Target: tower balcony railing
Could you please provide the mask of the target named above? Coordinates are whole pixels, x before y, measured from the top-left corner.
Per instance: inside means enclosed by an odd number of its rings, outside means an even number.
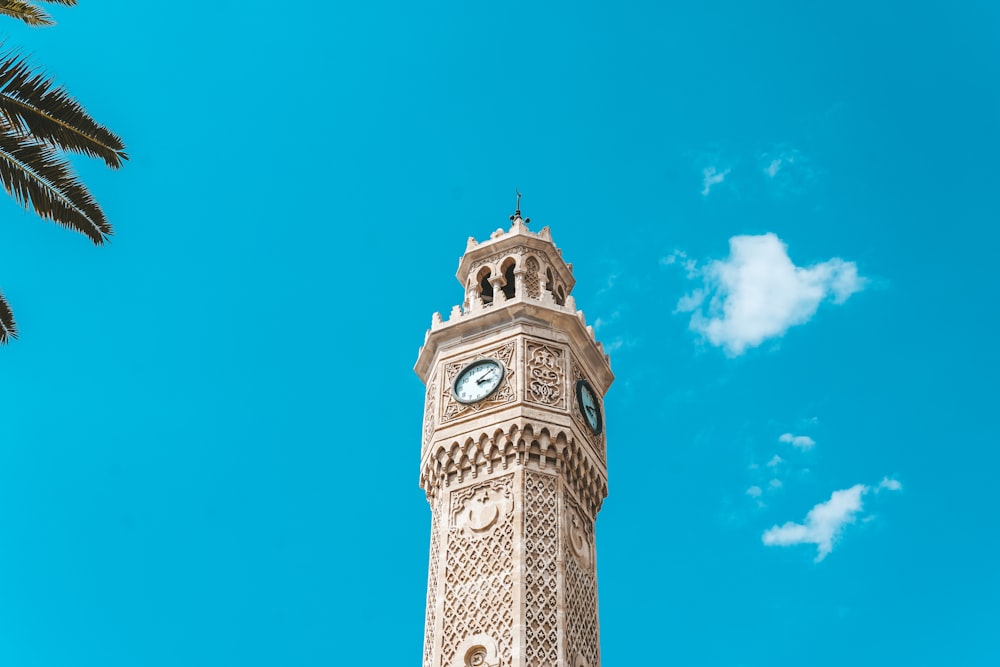
[[[442,318],[441,312],[433,312],[431,320],[431,327],[425,333],[424,343],[426,343],[432,332],[459,324],[498,309],[521,304],[539,305],[551,310],[575,316],[602,353],[607,357],[601,342],[597,340],[593,326],[587,324],[585,313],[577,308],[573,295],[566,296],[563,304],[557,303],[552,293],[543,289],[538,297],[528,296],[518,280],[514,297],[505,297],[502,292],[491,302],[484,302],[476,295],[468,300],[464,307],[456,304],[452,308],[447,319]]]

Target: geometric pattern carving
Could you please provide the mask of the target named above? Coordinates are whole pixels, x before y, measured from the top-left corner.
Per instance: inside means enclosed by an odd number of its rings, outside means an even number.
[[[491,539],[477,539],[459,520],[468,501],[476,498],[476,492],[498,493],[512,498],[512,475],[508,475],[453,494],[446,553],[444,613],[441,642],[442,650],[440,667],[447,667],[465,656],[455,656],[464,638],[481,634],[494,638],[497,643],[501,666],[511,666],[513,614],[513,574],[514,524],[511,512],[503,513],[491,527]]]
[[[432,507],[431,534],[428,581],[427,604],[425,620],[425,630],[423,667],[432,667],[431,662],[433,650],[433,642],[436,618],[439,561],[440,553],[439,520],[440,512],[437,507]]]
[[[566,564],[566,590],[567,604],[566,614],[567,642],[566,664],[574,664],[572,657],[582,654],[590,665],[599,665],[599,650],[596,581],[593,573],[584,571],[575,560],[569,559]]]
[[[492,254],[486,257],[479,259],[470,266],[470,271],[475,272],[479,267],[487,265],[495,265],[500,260],[509,256],[527,253],[531,250],[527,246],[519,245],[501,252]]]
[[[593,524],[587,520],[571,500],[564,493],[565,505],[565,516],[580,522],[581,535],[588,540],[589,561],[585,564],[573,544],[567,541],[564,559],[566,610],[566,665],[577,665],[581,656],[586,664],[599,665],[599,636],[596,575],[593,556]],[[575,529],[570,525],[570,532]]]
[[[524,511],[525,515],[524,532],[525,564],[525,667],[552,667],[558,664],[558,575],[557,568],[558,546],[558,529],[556,481],[555,476],[527,471],[525,477]]]
[[[437,387],[436,373],[428,384],[425,401],[425,410],[423,422],[423,445],[425,448],[430,441],[434,431],[434,417],[436,405]]]
[[[563,353],[561,349],[528,340],[527,345],[527,384],[526,401],[559,408],[565,408],[566,398],[563,363]]]
[[[525,293],[530,298],[538,299],[541,293],[539,273],[540,267],[539,263],[535,257],[529,256],[525,263],[526,271],[524,281]]]
[[[515,397],[513,385],[514,370],[512,366],[515,347],[514,342],[508,342],[494,349],[484,351],[474,357],[452,362],[444,365],[445,376],[443,381],[445,385],[444,397],[445,401],[441,422],[448,422],[472,414],[482,412],[513,401]],[[456,376],[470,363],[475,359],[483,359],[490,358],[500,362],[504,369],[504,377],[498,389],[488,397],[476,403],[466,404],[456,401],[452,395],[452,384]]]

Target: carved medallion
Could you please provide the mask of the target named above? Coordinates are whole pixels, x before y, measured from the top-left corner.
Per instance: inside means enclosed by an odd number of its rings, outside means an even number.
[[[452,501],[452,526],[458,529],[467,537],[480,537],[492,531],[512,513],[513,501],[509,481],[503,478],[454,493]]]
[[[569,550],[582,568],[589,572],[593,565],[593,541],[591,524],[585,520],[577,507],[567,501],[566,508],[566,538]]]
[[[565,388],[563,360],[563,352],[560,348],[532,341],[527,341],[527,355],[526,400],[532,402],[553,407],[565,408]]]

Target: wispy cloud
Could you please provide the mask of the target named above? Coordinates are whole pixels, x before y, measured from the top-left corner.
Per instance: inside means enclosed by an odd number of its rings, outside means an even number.
[[[685,252],[681,250],[674,250],[672,253],[660,259],[660,264],[663,266],[681,265],[684,269],[689,279],[697,277],[699,272],[698,266],[696,260],[689,258]]]
[[[797,435],[790,433],[784,433],[779,438],[779,442],[790,444],[799,449],[807,450],[811,448],[817,443],[809,436]]]
[[[777,146],[768,151],[761,153],[758,157],[760,168],[766,179],[770,191],[775,195],[780,196],[798,194],[805,190],[817,178],[817,173],[810,161],[799,150],[785,146]]]
[[[788,546],[804,544],[812,544],[817,546],[816,563],[824,560],[832,551],[838,539],[846,527],[857,522],[858,514],[864,509],[863,496],[873,490],[868,485],[856,484],[850,488],[834,491],[829,499],[814,506],[808,513],[803,523],[787,522],[782,525],[776,525],[764,532],[761,541],[768,546]],[[885,478],[874,490],[888,489],[899,490],[901,486],[898,481]]]
[[[866,280],[859,275],[855,263],[836,258],[806,267],[796,266],[788,256],[785,244],[773,233],[754,236],[735,236],[730,239],[730,255],[727,259],[713,261],[696,271],[696,279],[702,279],[703,285],[682,298],[677,305],[677,312],[693,312],[689,326],[713,345],[723,348],[728,355],[737,356],[771,338],[782,336],[790,327],[808,322],[825,299],[840,304],[865,287]]]
[[[876,492],[883,490],[898,491],[902,490],[902,484],[897,480],[885,476],[876,488]]]
[[[710,193],[712,187],[723,182],[732,169],[726,168],[721,170],[716,166],[710,166],[702,169],[703,179],[703,188],[701,194],[707,197]]]
[[[786,546],[802,544],[815,544],[817,548],[816,562],[820,562],[832,551],[835,539],[839,536],[845,526],[855,522],[857,514],[863,509],[862,495],[869,489],[864,485],[859,484],[847,489],[834,491],[829,500],[814,506],[807,515],[804,524],[788,522],[780,526],[775,526],[764,532],[762,540],[766,546]]]

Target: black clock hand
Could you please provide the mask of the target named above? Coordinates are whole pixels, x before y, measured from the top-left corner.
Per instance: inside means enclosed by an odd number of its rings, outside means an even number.
[[[587,405],[589,406],[585,406],[586,410],[591,414],[595,414],[595,408],[591,406]]]

